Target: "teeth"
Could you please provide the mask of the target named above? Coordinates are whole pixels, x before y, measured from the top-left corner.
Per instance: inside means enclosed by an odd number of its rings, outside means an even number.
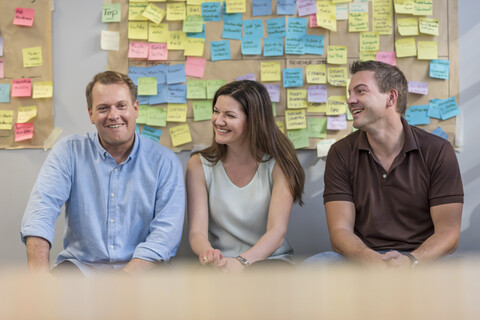
[[[357,110],[353,111],[353,114],[355,114],[359,113],[363,111],[363,109],[361,110]]]
[[[123,126],[120,124],[118,125],[113,125],[107,126],[110,128],[117,128]]]
[[[217,130],[221,133],[226,133],[230,130],[228,130],[217,128]]]

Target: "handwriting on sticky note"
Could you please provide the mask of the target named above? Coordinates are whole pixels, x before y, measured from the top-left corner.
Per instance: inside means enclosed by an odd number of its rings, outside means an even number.
[[[266,81],[264,82],[273,81],[280,81],[281,79],[281,66],[279,62],[261,62],[261,82]]]
[[[147,18],[143,16],[143,12],[144,12],[147,6],[147,2],[144,2],[140,3],[129,3],[128,18],[129,21],[135,20],[138,21],[144,21],[148,20]]]
[[[335,32],[337,31],[336,10],[335,4],[329,1],[317,1],[317,8],[316,21],[318,26]]]
[[[141,135],[149,138],[156,142],[159,142],[161,135],[162,131],[159,129],[153,128],[146,125],[144,125],[142,131]]]
[[[166,126],[167,116],[167,111],[162,107],[155,107],[151,106],[149,107],[148,108],[147,115],[146,124],[150,126],[164,127]]]
[[[346,64],[347,62],[347,47],[345,46],[328,46],[327,51],[327,63],[330,64]]]
[[[226,81],[222,79],[213,79],[211,80],[207,80],[207,99],[213,99],[216,92],[219,88],[226,84]]]
[[[413,14],[416,15],[429,16],[433,15],[433,0],[414,0],[413,9]]]
[[[284,69],[283,70],[283,86],[286,88],[298,87],[302,87],[303,85],[303,69],[301,68],[286,68]]]
[[[438,45],[436,41],[419,41],[417,42],[418,48],[418,54],[417,58],[420,60],[428,60],[437,59],[438,57]]]
[[[162,43],[166,43],[168,40],[168,24],[166,23],[154,24],[156,23],[149,23],[148,26],[148,41],[151,42]]]
[[[395,66],[396,66],[396,58],[395,51],[381,51],[376,53],[376,60],[382,62]]]
[[[228,40],[222,40],[220,41],[214,41],[210,42],[211,60],[213,61],[226,60],[231,60],[230,44]]]
[[[34,128],[34,124],[32,123],[15,123],[15,141],[21,141],[28,140],[33,138]]]
[[[448,79],[449,77],[449,60],[443,60],[439,59],[437,60],[431,60],[430,62],[429,73],[430,77],[434,78],[443,79]]]
[[[206,90],[207,82],[204,80],[190,80],[188,81],[187,82],[187,99],[205,99],[207,98],[207,94]]]
[[[346,111],[347,106],[346,101],[346,97],[344,96],[331,96],[329,97],[328,98],[327,109],[326,113],[328,116],[333,115],[337,115],[344,114]]]
[[[328,116],[327,119],[327,130],[346,130],[347,128],[347,124],[346,113],[334,116]]]
[[[102,23],[120,22],[121,20],[121,4],[119,3],[116,3],[112,4],[103,4],[102,9]]]
[[[408,37],[410,38],[405,38],[399,39],[395,41],[396,56],[399,57],[405,57],[416,56],[417,54],[415,39],[414,37]]]
[[[395,12],[398,14],[413,14],[413,0],[394,0],[394,2]]]
[[[147,60],[152,61],[167,60],[168,58],[168,53],[167,44],[165,43],[149,43],[148,56]]]
[[[28,122],[37,116],[37,107],[35,106],[27,106],[25,107],[18,107],[17,119],[17,123],[24,123]]]
[[[187,112],[187,104],[183,104],[169,103],[167,109],[167,121],[170,122],[186,122]]]
[[[13,110],[0,110],[0,130],[11,130],[13,125]]]
[[[367,32],[369,29],[369,19],[368,12],[350,12],[348,17],[348,31],[351,32]]]
[[[327,77],[326,70],[326,65],[324,64],[318,64],[314,65],[307,65],[306,68],[306,75],[307,83],[318,84],[325,84],[326,82]]]
[[[327,86],[325,85],[313,85],[308,87],[308,102],[312,102],[317,103],[327,102]]]
[[[408,92],[417,94],[426,95],[428,94],[428,83],[426,82],[421,82],[409,81],[408,84]]]
[[[379,33],[377,32],[361,32],[360,35],[360,51],[377,51],[379,50],[380,40]]]
[[[205,39],[201,38],[194,38],[188,37],[190,38],[186,38],[185,43],[184,55],[187,56],[193,56],[202,57],[204,53],[204,49]]]
[[[157,24],[158,24],[162,21],[166,14],[166,11],[152,3],[149,3],[145,10],[142,14],[142,16]]]
[[[148,55],[149,47],[149,43],[145,42],[137,42],[131,41],[129,45],[128,58],[135,59],[147,59]]]
[[[403,18],[397,20],[398,28],[398,30],[401,36],[415,36],[419,34],[418,27],[418,22],[417,18]]]
[[[307,112],[310,113],[326,113],[327,109],[327,103],[322,103],[308,102],[307,107]]]
[[[393,15],[392,0],[377,0],[372,3],[372,31],[377,32],[381,35],[391,35],[393,30]]]
[[[32,47],[30,48],[23,48],[22,53],[23,51],[23,65],[26,69],[28,67],[32,67],[43,66],[42,49],[41,47]]]
[[[212,101],[208,100],[197,100],[192,103],[194,117],[194,121],[201,121],[210,120],[212,115]]]
[[[306,108],[307,106],[307,90],[303,89],[287,89],[287,108],[290,109],[297,109]]]
[[[226,13],[245,13],[246,11],[246,1],[244,0],[226,0]]]
[[[432,35],[439,35],[439,23],[438,19],[429,18],[425,18],[421,17],[420,19],[419,17],[419,25],[420,33]]]
[[[30,97],[31,95],[31,80],[30,78],[27,78],[23,79],[16,79],[12,80],[12,97]]]
[[[33,25],[34,19],[34,14],[35,10],[34,9],[24,8],[16,8],[15,11],[13,22],[13,24],[22,26],[26,26],[30,27]]]
[[[346,86],[347,78],[348,69],[344,67],[338,67],[340,68],[328,68],[327,73],[327,75],[328,83],[332,85],[333,86]]]
[[[139,105],[138,108],[138,116],[136,121],[137,125],[140,124],[146,124],[148,117],[148,109],[151,107],[148,105]]]
[[[167,6],[167,11],[166,18],[167,16],[167,21],[181,21],[185,19],[186,15],[186,7],[185,3],[168,3]]]
[[[191,142],[192,140],[189,127],[188,124],[178,125],[180,126],[171,127],[169,130],[171,138],[172,144],[175,147]]]
[[[33,85],[33,97],[34,99],[43,98],[51,98],[53,94],[53,86],[51,81],[46,81],[42,82],[35,82]]]
[[[147,40],[148,38],[148,22],[138,21],[129,21],[128,24],[128,39]]]
[[[285,110],[286,126],[287,130],[298,129],[307,127],[307,123],[306,118],[305,111],[304,109],[301,109],[297,110]]]
[[[280,100],[280,87],[279,85],[269,84],[264,84],[264,85],[268,92],[270,97],[270,100],[273,102],[279,102]]]
[[[139,77],[138,80],[138,95],[157,95],[157,78],[155,77]]]

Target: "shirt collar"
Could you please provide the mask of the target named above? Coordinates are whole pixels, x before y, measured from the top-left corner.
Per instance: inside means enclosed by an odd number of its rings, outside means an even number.
[[[96,132],[92,135],[94,135],[94,140],[93,138],[96,147],[98,151],[101,155],[104,160],[108,157],[112,158],[110,154],[105,150],[101,144],[99,139],[98,132]],[[130,161],[131,159],[135,158],[136,155],[139,147],[140,142],[140,138],[139,134],[135,131],[135,136],[134,143],[133,147],[129,155],[125,161],[126,162]]]

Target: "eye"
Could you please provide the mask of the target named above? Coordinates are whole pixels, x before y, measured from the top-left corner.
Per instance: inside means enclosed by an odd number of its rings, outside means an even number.
[[[98,112],[105,112],[107,111],[107,107],[105,106],[98,106],[97,109]]]
[[[126,104],[121,104],[117,107],[120,109],[125,109],[127,107]]]
[[[219,114],[219,113],[218,109],[214,108],[213,111],[214,114]]]

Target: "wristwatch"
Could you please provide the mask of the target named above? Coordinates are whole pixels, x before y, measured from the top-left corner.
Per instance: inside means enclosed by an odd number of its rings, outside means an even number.
[[[415,258],[415,256],[410,253],[407,252],[402,254],[406,256],[410,259],[411,263],[411,268],[414,268],[419,265],[419,261]]]
[[[247,267],[251,265],[250,264],[248,260],[243,257],[239,255],[234,257],[234,258],[238,260],[242,265]]]

